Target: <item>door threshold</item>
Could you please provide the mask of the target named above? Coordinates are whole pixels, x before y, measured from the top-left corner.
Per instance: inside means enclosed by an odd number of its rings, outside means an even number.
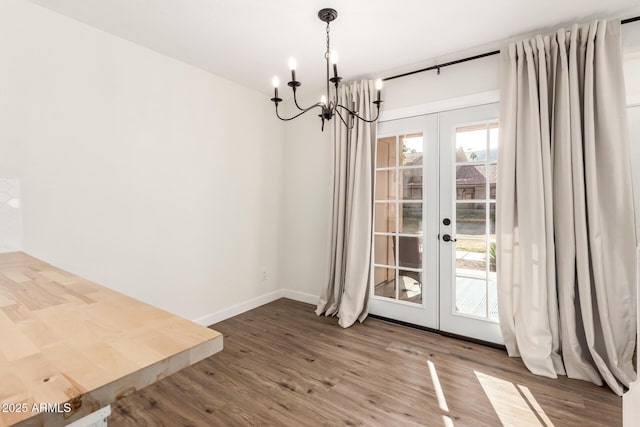
[[[407,322],[372,314],[368,314],[368,317],[400,325],[433,333],[443,336],[489,347],[500,350],[506,351],[506,346],[504,345],[469,337],[452,333]]]

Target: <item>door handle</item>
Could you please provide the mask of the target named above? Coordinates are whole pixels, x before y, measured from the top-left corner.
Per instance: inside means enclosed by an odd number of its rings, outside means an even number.
[[[454,238],[452,238],[449,234],[445,234],[442,236],[442,240],[446,242],[455,242],[458,240]]]

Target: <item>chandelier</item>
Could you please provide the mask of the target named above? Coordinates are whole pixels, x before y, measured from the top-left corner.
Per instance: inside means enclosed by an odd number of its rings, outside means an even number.
[[[375,118],[368,119],[361,116],[355,109],[355,103],[349,108],[338,103],[338,98],[339,86],[342,78],[338,76],[337,63],[337,53],[330,50],[330,23],[337,18],[337,10],[330,8],[324,8],[317,13],[320,20],[326,23],[326,50],[325,54],[326,68],[326,94],[321,96],[321,101],[306,108],[301,108],[296,97],[297,89],[301,86],[301,82],[296,80],[296,62],[294,58],[290,58],[289,65],[291,72],[291,80],[287,84],[293,90],[293,98],[295,105],[300,112],[288,118],[281,116],[278,111],[279,103],[284,100],[279,97],[278,90],[280,82],[277,76],[273,78],[274,96],[271,100],[275,105],[276,114],[279,119],[285,121],[290,121],[316,108],[320,109],[319,117],[322,119],[322,131],[324,128],[325,121],[330,121],[336,114],[348,129],[352,129],[357,119],[367,123],[373,123],[378,119],[379,115],[380,105],[383,101],[380,98],[382,82],[379,78],[376,82],[377,99],[372,103],[376,105],[376,114]],[[330,85],[333,84],[335,90],[335,94],[332,98],[330,92]],[[330,77],[330,64],[333,64],[333,77]]]

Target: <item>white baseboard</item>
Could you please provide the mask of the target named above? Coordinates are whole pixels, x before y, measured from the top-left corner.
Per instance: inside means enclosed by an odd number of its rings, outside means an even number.
[[[193,321],[203,326],[209,326],[271,302],[284,297],[289,299],[314,305],[318,304],[319,296],[293,290],[289,289],[280,289],[249,300],[195,319]]]
[[[218,311],[193,320],[195,322],[204,326],[209,326],[240,314],[276,300],[282,297],[282,288],[249,300]]]
[[[282,289],[282,293],[283,293],[282,297],[309,304],[317,305],[319,300],[319,296],[307,293],[297,291],[289,289]]]

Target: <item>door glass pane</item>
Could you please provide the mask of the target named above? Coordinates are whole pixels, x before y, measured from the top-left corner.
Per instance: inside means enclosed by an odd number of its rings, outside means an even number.
[[[374,250],[375,256],[374,263],[378,265],[382,265],[395,266],[394,240],[392,236],[374,235]]]
[[[462,276],[456,276],[456,289],[455,312],[465,314],[481,317],[486,317],[487,301],[487,295],[486,280]]]
[[[376,168],[396,167],[396,136],[381,138],[377,140],[376,163]]]
[[[401,176],[402,186],[401,193],[399,199],[404,200],[422,200],[423,190],[422,181],[423,173],[422,168],[414,168],[401,170],[399,172]]]
[[[375,203],[375,223],[374,232],[396,232],[396,203]]]
[[[493,200],[496,200],[497,178],[497,165],[495,164],[490,164],[489,167],[489,177],[488,175],[490,190],[489,198]]]
[[[398,236],[399,246],[399,250],[398,254],[400,267],[406,267],[414,269],[421,269],[422,265],[422,239],[418,237]]]
[[[487,157],[487,127],[485,123],[478,125],[466,126],[456,128],[456,162],[477,162],[486,161]]]
[[[412,134],[399,136],[402,143],[402,147],[401,166],[418,166],[423,164],[423,149],[424,143],[422,133]]]
[[[395,274],[396,270],[392,269],[379,267],[374,267],[374,295],[384,297],[395,299]]]
[[[488,318],[494,321],[499,321],[498,307],[497,288],[497,281],[494,277],[494,279],[488,282]]]
[[[486,272],[487,248],[486,242],[483,240],[467,240],[458,238],[456,245],[456,274],[477,277],[485,278]]]
[[[422,273],[418,272],[399,269],[398,281],[399,285],[398,294],[398,298],[404,301],[422,304]]]
[[[499,138],[498,123],[496,122],[489,125],[490,144],[489,161],[497,161],[498,155],[498,148]]]
[[[495,280],[495,274],[490,274],[496,272],[496,263],[497,257],[496,246],[496,242],[492,240],[489,244],[488,252],[489,266],[489,275],[490,280]]]
[[[478,203],[456,203],[456,231],[458,239],[471,238],[480,238],[484,239],[486,230],[486,202],[480,202]]]
[[[394,200],[396,197],[396,171],[392,170],[384,170],[382,171],[376,171],[376,181],[375,200]]]
[[[470,199],[481,200],[486,198],[486,165],[458,165],[456,168],[456,198],[459,200],[468,200]]]
[[[422,203],[402,203],[401,201],[400,205],[402,212],[402,216],[400,219],[400,232],[406,234],[422,234],[422,211],[423,207]]]
[[[496,230],[495,232],[496,224],[495,220],[496,210],[496,203],[489,203],[489,238],[493,240],[495,240],[495,236]]]
[[[496,179],[498,142],[498,122],[486,122],[476,125],[456,127],[456,168],[455,172],[456,196],[456,221],[455,302],[454,312],[462,313],[497,320],[497,297],[495,269],[495,243],[495,218]]]
[[[422,303],[422,263],[423,207],[423,175],[424,135],[421,131],[413,133],[400,133],[394,136],[377,139],[376,152],[376,170],[374,242],[375,295],[402,300],[408,302]],[[401,271],[396,268],[400,260],[404,267]]]

